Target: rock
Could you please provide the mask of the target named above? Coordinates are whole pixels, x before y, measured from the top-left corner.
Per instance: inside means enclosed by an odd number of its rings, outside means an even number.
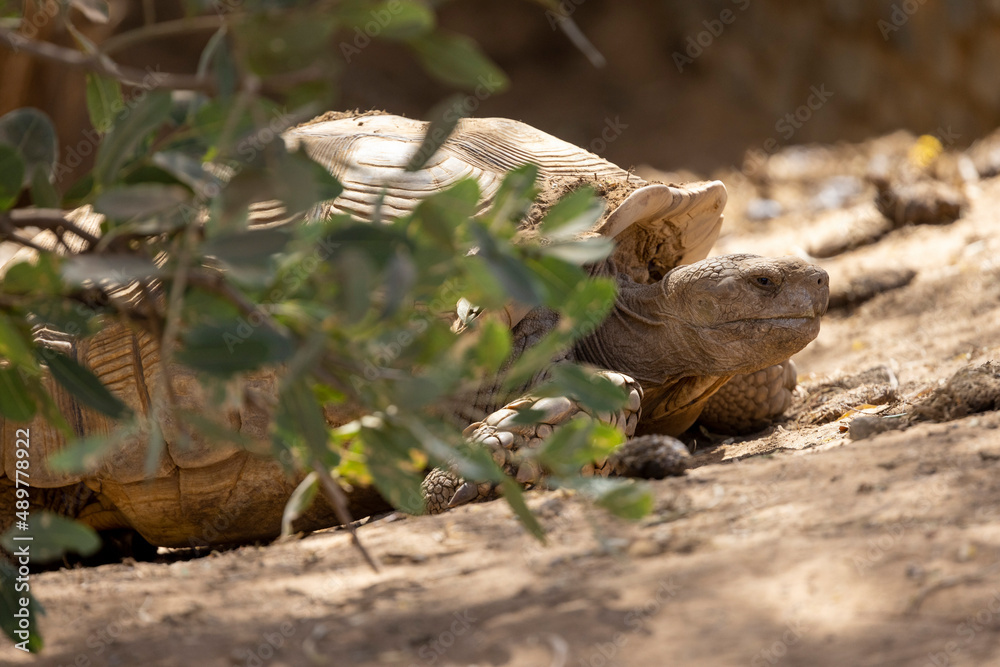
[[[940,422],[958,419],[968,415],[1000,408],[1000,363],[989,361],[979,366],[964,368],[955,373],[943,386],[934,389],[931,394],[912,407],[909,413],[913,421],[925,421]]]

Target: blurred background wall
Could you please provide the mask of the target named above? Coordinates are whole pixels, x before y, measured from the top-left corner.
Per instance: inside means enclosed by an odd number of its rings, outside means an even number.
[[[439,3],[441,24],[476,39],[511,77],[511,89],[476,102],[475,116],[510,116],[592,149],[622,166],[648,164],[661,169],[687,168],[706,173],[715,168],[741,164],[748,150],[771,152],[791,143],[853,141],[899,129],[938,135],[946,146],[963,147],[1000,125],[1000,0],[563,0],[563,8],[608,60],[599,70],[555,27],[554,15],[535,4],[519,0],[454,0]],[[402,46],[372,42],[346,65],[341,108],[380,108],[419,117],[450,91],[427,78]],[[67,143],[87,126],[81,75],[4,53],[0,55],[0,113],[28,102],[53,112]],[[149,42],[121,52],[120,60],[135,64],[158,63],[165,70],[192,72],[207,33],[179,41]],[[113,0],[113,25],[94,29],[93,38],[137,24],[139,3]],[[157,21],[179,16],[178,0],[155,0]],[[69,45],[69,37],[50,29],[43,38]]]

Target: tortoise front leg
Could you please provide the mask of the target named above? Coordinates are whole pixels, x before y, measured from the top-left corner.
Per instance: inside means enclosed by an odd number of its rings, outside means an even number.
[[[611,371],[597,371],[603,376],[628,392],[627,404],[617,412],[591,414],[575,400],[564,396],[540,398],[528,395],[515,400],[487,416],[484,420],[471,424],[463,433],[469,441],[487,447],[499,467],[522,484],[538,483],[544,475],[533,458],[518,456],[519,450],[536,448],[553,432],[554,428],[582,413],[620,429],[630,438],[634,433],[639,419],[642,391],[638,382],[626,375]],[[427,504],[427,513],[439,513],[451,507],[471,502],[496,498],[496,485],[490,482],[477,483],[459,479],[451,470],[436,468],[425,478],[422,488]],[[614,465],[607,460],[587,465],[582,473],[606,476],[614,472]],[[522,424],[515,421],[518,412],[529,409],[545,413],[535,424]]]

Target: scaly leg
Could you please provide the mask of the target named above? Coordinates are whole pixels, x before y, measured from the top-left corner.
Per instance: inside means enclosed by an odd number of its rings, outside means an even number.
[[[784,362],[753,373],[733,377],[710,398],[698,421],[711,431],[730,434],[741,434],[750,433],[764,429],[791,406],[796,382],[796,371],[794,363],[789,359]]]
[[[466,428],[463,434],[472,442],[481,444],[489,450],[498,466],[522,484],[538,483],[543,474],[533,459],[517,456],[520,450],[538,447],[552,432],[554,428],[587,411],[575,401],[565,396],[540,398],[525,395]],[[462,481],[449,470],[439,468],[432,471],[425,480],[422,487],[427,503],[428,513],[437,513],[464,503],[496,497],[496,486],[490,482],[478,483]],[[638,383],[630,377],[613,371],[597,372],[628,392],[628,401],[620,411],[592,414],[593,418],[621,429],[628,438],[634,434],[639,418],[642,390]],[[600,474],[606,476],[614,471],[611,461],[588,463],[583,474]],[[535,424],[522,424],[514,422],[518,412],[527,409],[543,412],[543,416]]]

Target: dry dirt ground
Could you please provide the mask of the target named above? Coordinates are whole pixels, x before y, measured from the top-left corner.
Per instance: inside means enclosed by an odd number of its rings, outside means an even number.
[[[544,547],[526,534],[503,502],[464,507],[439,517],[383,517],[360,526],[359,535],[384,566],[380,573],[369,571],[343,531],[331,529],[297,541],[158,563],[127,563],[36,574],[31,588],[49,611],[41,626],[48,645],[39,659],[0,645],[0,661],[21,665],[392,665],[581,667],[667,665],[996,665],[1000,660],[1000,415],[989,409],[952,420],[969,400],[961,391],[940,396],[922,423],[906,416],[955,373],[1000,357],[1000,177],[967,184],[970,207],[952,224],[906,226],[867,246],[825,260],[837,298],[856,303],[830,311],[819,338],[796,359],[803,389],[791,419],[747,439],[697,435],[696,467],[683,476],[654,482],[655,510],[638,524],[616,521],[559,490],[528,494],[549,535]],[[776,161],[767,182],[748,183],[737,174],[724,175],[731,190],[728,231],[717,247],[720,252],[803,253],[813,238],[839,222],[816,208],[819,201],[840,209],[873,199],[873,189],[859,180],[873,149],[868,145],[778,155],[798,166],[784,178]],[[764,222],[749,219],[765,196],[781,203],[783,215]],[[996,408],[995,376],[986,371],[978,388],[988,394],[985,407]],[[907,147],[913,138],[895,137],[886,145]]]

